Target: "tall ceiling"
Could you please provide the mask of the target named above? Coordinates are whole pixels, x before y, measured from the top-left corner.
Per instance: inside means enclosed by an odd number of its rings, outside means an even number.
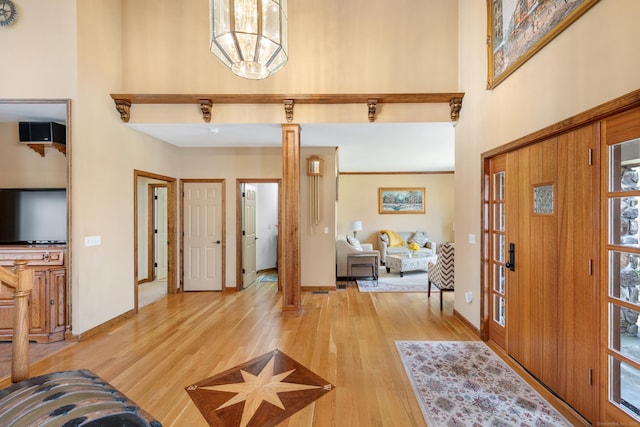
[[[454,171],[454,128],[452,122],[441,123],[374,123],[352,124],[301,124],[300,144],[304,147],[321,147],[334,146],[339,148],[339,172],[405,172]],[[137,123],[123,125],[178,147],[186,148],[221,147],[277,147],[281,145],[282,132],[280,124],[149,124]],[[66,124],[66,108],[64,104],[46,103],[3,103],[0,99],[0,122],[39,121],[52,121]]]

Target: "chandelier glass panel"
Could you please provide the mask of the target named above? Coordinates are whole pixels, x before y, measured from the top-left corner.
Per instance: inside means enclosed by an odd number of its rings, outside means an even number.
[[[248,79],[263,79],[274,73],[283,67],[288,59],[287,24],[287,0],[210,0],[211,38],[211,52],[235,74]]]

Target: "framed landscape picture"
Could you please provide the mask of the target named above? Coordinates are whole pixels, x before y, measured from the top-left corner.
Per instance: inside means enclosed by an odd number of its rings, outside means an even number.
[[[379,214],[414,214],[425,213],[425,187],[410,187],[408,188],[378,188],[379,208]]]
[[[487,0],[488,34],[487,42],[488,48],[488,77],[487,88],[491,89],[495,87],[595,4],[600,0]]]

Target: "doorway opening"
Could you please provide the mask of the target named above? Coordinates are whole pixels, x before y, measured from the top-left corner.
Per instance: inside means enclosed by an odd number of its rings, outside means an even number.
[[[270,277],[278,274],[279,247],[278,247],[280,179],[237,179],[236,231],[237,258],[236,267],[236,281],[239,290],[244,289],[258,282],[267,272]],[[280,283],[277,287],[280,291]]]
[[[176,223],[177,214],[176,201],[176,179],[148,172],[134,170],[134,290],[135,312],[140,307],[169,294],[178,292],[176,273],[177,246]]]

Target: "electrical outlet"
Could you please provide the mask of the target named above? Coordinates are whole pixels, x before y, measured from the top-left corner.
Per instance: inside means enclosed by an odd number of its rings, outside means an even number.
[[[468,240],[470,244],[475,244],[476,242],[476,238],[475,234],[469,234],[468,236]]]
[[[99,246],[101,243],[101,237],[99,236],[85,236],[85,245],[86,247],[93,246]]]
[[[324,227],[324,234],[328,234],[329,233],[329,229],[328,227]]]
[[[467,303],[471,303],[473,300],[473,295],[471,291],[469,291],[465,293],[465,300]]]

